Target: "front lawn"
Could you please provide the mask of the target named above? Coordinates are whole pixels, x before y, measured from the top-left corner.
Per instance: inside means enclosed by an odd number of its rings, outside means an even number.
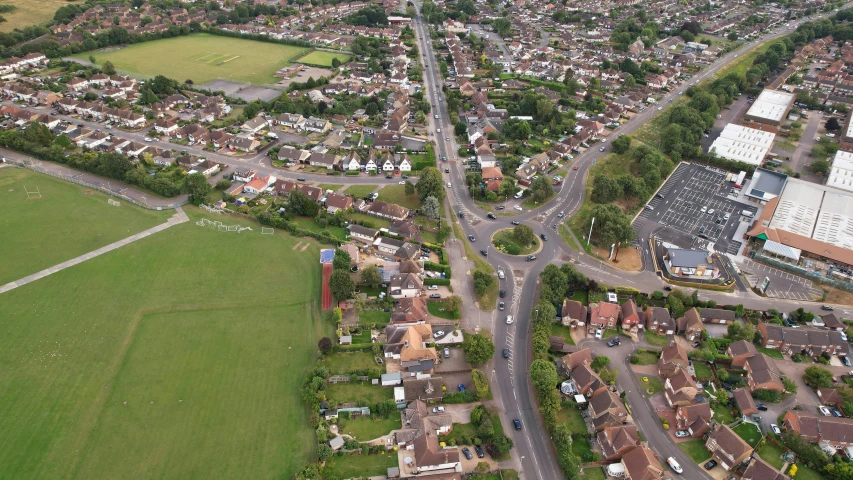
[[[764,354],[769,357],[777,359],[784,359],[783,355],[779,350],[771,349],[763,347],[758,347],[758,351]]]
[[[388,468],[398,466],[398,457],[396,452],[391,452],[378,455],[335,455],[327,459],[325,466],[322,470],[325,478],[364,478],[372,476],[385,476]]]
[[[758,443],[761,438],[761,434],[757,427],[750,423],[743,423],[733,429],[737,434],[753,447],[755,447]]]
[[[669,345],[669,341],[666,335],[660,335],[653,332],[649,332],[645,332],[645,336],[647,343],[654,346],[665,347]]]
[[[458,439],[465,438],[471,439],[477,436],[477,427],[471,423],[459,424],[461,423],[453,423],[453,429],[446,435],[440,435],[439,440],[443,442],[448,442],[451,440],[456,440],[458,445]]]
[[[646,351],[638,351],[633,355],[638,358],[637,365],[652,365],[657,364],[659,357],[660,356],[652,352]]]
[[[714,417],[718,423],[726,424],[730,424],[734,421],[734,417],[731,413],[731,407],[725,405],[719,404],[715,404],[712,408]]]
[[[459,319],[461,315],[459,309],[452,311],[445,310],[443,301],[431,301],[427,304],[429,313],[432,315],[440,318],[452,320]]]
[[[338,352],[327,356],[323,359],[323,363],[329,370],[333,374],[345,373],[358,370],[363,370],[373,368],[379,368],[371,352]]]
[[[373,185],[352,185],[347,188],[343,193],[353,196],[359,199],[366,197],[374,191],[377,187]]]
[[[317,186],[325,191],[330,190],[334,191],[335,192],[344,186],[341,184],[318,184]]]
[[[571,328],[560,324],[550,324],[550,330],[551,336],[558,336],[564,338],[566,344],[574,345],[575,344],[571,336]]]
[[[784,464],[782,457],[784,452],[781,448],[769,442],[765,442],[765,443],[758,453],[761,458],[766,462],[778,470],[781,469]]]
[[[378,200],[399,205],[413,210],[420,208],[421,204],[417,192],[410,196],[405,195],[405,185],[388,185],[382,188],[379,192],[379,196]]]
[[[705,448],[704,441],[700,439],[692,440],[678,444],[681,449],[695,462],[699,465],[711,457],[710,452]]]
[[[393,389],[385,387],[375,386],[367,382],[351,382],[345,383],[331,384],[326,386],[326,397],[331,405],[353,402],[360,406],[369,406],[386,400],[393,399]]]
[[[591,468],[584,468],[583,470],[584,476],[582,477],[586,480],[605,480],[606,478],[603,467],[593,467]]]
[[[709,380],[713,378],[713,373],[711,369],[707,364],[694,362],[694,368],[696,376],[698,380]]]
[[[401,423],[399,415],[392,415],[387,418],[368,416],[362,416],[355,419],[345,420],[341,420],[339,425],[342,424],[341,432],[345,434],[350,435],[357,440],[364,442],[375,439],[387,434],[393,430],[401,428]]]
[[[580,302],[582,305],[587,306],[589,302],[589,290],[577,290],[572,292],[573,294],[567,297],[570,300],[574,300]]]
[[[570,431],[574,433],[584,434],[588,431],[584,420],[581,415],[580,411],[574,408],[564,407],[557,412],[558,423],[566,424]]]
[[[660,380],[657,376],[641,375],[636,375],[636,376],[645,393],[647,393],[649,389],[652,391],[649,395],[653,395],[663,391],[662,385]]]

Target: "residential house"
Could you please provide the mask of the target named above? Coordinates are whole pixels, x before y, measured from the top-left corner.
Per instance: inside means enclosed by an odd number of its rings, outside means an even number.
[[[437,358],[435,350],[427,345],[433,341],[431,324],[401,325],[392,325],[388,324],[385,330],[387,342],[384,347],[384,357],[400,361],[404,371],[412,373],[432,373]]]
[[[790,477],[780,472],[759,457],[755,455],[741,476],[741,480],[790,480]]]
[[[589,305],[590,316],[588,330],[589,333],[593,333],[598,329],[606,330],[607,329],[615,329],[620,316],[620,309],[618,304],[606,302],[598,302]]]
[[[597,391],[589,400],[589,411],[590,415],[593,419],[593,423],[596,431],[600,431],[609,426],[620,425],[626,420],[628,414],[626,409],[618,394],[612,390],[605,388]],[[601,422],[603,420],[607,421]]]
[[[401,237],[407,240],[409,240],[418,236],[420,232],[419,227],[413,222],[405,220],[400,220],[393,222],[388,231],[393,234]]]
[[[233,150],[245,152],[255,152],[260,145],[260,143],[257,139],[253,137],[233,136],[227,141],[226,146]]]
[[[680,368],[664,380],[664,395],[669,405],[674,407],[692,404],[695,401],[698,391],[697,387],[693,379],[686,369]]]
[[[308,160],[309,165],[330,169],[337,169],[341,163],[341,159],[337,155],[318,152],[312,152]]]
[[[298,129],[302,129],[305,119],[301,114],[281,113],[276,121],[282,126],[290,128]]]
[[[587,321],[588,308],[578,301],[565,299],[561,310],[561,321],[564,326],[571,326],[569,327],[579,326],[583,327]]]
[[[277,156],[278,160],[286,161],[290,163],[306,163],[311,156],[311,152],[304,150],[294,148],[290,146],[282,146],[279,150]]]
[[[396,444],[399,448],[412,451],[410,466],[419,474],[427,474],[434,471],[453,471],[461,468],[460,453],[458,448],[452,447],[442,447],[439,441],[439,435],[450,433],[453,427],[452,416],[448,413],[433,413],[422,400],[415,400],[401,413],[402,423],[402,428],[394,432]]]
[[[743,368],[746,363],[747,359],[758,354],[758,351],[754,344],[745,340],[742,340],[730,343],[726,351],[726,355],[732,357],[732,368]]]
[[[382,218],[385,218],[391,220],[405,220],[409,215],[410,211],[406,208],[398,205],[380,201],[374,201],[366,206],[365,213]]]
[[[739,388],[732,391],[733,396],[742,416],[749,417],[758,413],[758,410],[751,393],[744,388]]]
[[[403,382],[404,397],[407,402],[410,402],[418,400],[422,402],[441,402],[443,397],[443,393],[446,388],[445,383],[441,377],[430,376],[426,378],[406,378]]]
[[[680,431],[686,431],[694,438],[701,438],[710,430],[713,423],[712,412],[709,403],[705,402],[696,404],[680,406],[676,409],[676,429]]]
[[[747,372],[747,381],[751,392],[761,389],[774,390],[780,392],[784,392],[784,387],[779,373],[764,354],[760,353],[747,359],[745,364],[745,368]]]
[[[817,394],[822,404],[832,406],[840,409],[840,406],[844,403],[844,399],[839,392],[838,389],[832,388],[817,388]]]
[[[257,177],[253,179],[247,183],[243,186],[243,192],[245,193],[258,195],[264,193],[271,185],[275,184],[276,178],[273,176],[269,175],[265,177]]]
[[[837,449],[853,446],[853,418],[842,418],[831,416],[822,416],[802,410],[788,410],[784,415],[782,423],[785,429],[811,442],[827,445]]]
[[[590,349],[586,348],[568,354],[560,358],[560,364],[561,370],[565,375],[569,375],[573,370],[583,365],[590,365],[593,361]]]
[[[683,333],[686,338],[692,341],[698,339],[704,329],[704,326],[698,311],[696,307],[693,307],[686,311],[684,316],[677,320],[677,329],[679,333]]]
[[[368,244],[373,244],[379,234],[378,230],[361,226],[361,225],[352,224],[348,226],[350,238],[357,241]]]
[[[663,477],[664,471],[654,452],[642,445],[624,454],[621,461],[623,467],[625,480],[658,480]]]
[[[258,116],[245,122],[245,123],[241,125],[241,130],[248,133],[255,134],[264,128],[267,127],[268,123],[266,119],[262,115],[258,115]]]
[[[842,323],[834,313],[830,313],[825,315],[821,316],[825,327],[831,330],[835,330],[841,332],[843,332],[848,327],[843,323]]]
[[[662,349],[658,364],[658,373],[661,378],[665,378],[673,374],[680,369],[686,369],[689,364],[689,359],[685,349],[679,342],[674,342]]]
[[[394,308],[391,313],[391,324],[412,324],[425,323],[429,314],[427,306],[426,298],[419,296],[408,298],[401,298],[396,301]]]
[[[423,285],[418,275],[412,274],[399,274],[395,275],[392,275],[390,282],[388,284],[388,295],[395,299],[416,297],[422,294],[424,289]]]
[[[632,329],[641,325],[641,320],[637,305],[632,299],[629,299],[621,304],[621,323],[623,329]]]
[[[165,135],[173,135],[177,132],[179,128],[178,124],[176,120],[172,118],[165,118],[157,121],[154,126],[156,132]]]
[[[216,173],[219,169],[220,165],[212,161],[208,160],[204,160],[203,162],[192,167],[192,169],[187,173],[200,173],[208,177]]]
[[[570,381],[575,387],[569,390],[573,393],[590,396],[595,394],[602,390],[607,388],[605,384],[591,368],[588,364],[581,364],[571,370]]]
[[[735,312],[730,310],[711,308],[703,308],[700,313],[700,316],[703,322],[708,323],[728,324],[736,320]]]
[[[729,471],[734,469],[744,462],[753,450],[751,446],[729,427],[724,424],[717,424],[711,432],[705,446],[712,456],[724,470]]]
[[[646,314],[646,330],[661,335],[670,335],[675,333],[676,324],[669,312],[666,308],[658,307],[647,307]]]
[[[306,131],[314,132],[319,133],[326,133],[332,126],[331,122],[325,119],[311,116],[303,122],[301,128]]]
[[[616,461],[622,458],[624,454],[639,446],[640,442],[636,425],[629,424],[604,428],[596,435],[596,439],[601,449],[602,460],[610,462]]]
[[[334,193],[328,193],[325,197],[325,206],[328,213],[333,214],[340,210],[348,210],[351,208],[353,201],[352,197],[345,195]]]

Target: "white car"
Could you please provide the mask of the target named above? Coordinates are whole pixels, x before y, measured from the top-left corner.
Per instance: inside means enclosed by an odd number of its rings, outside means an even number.
[[[779,427],[775,424],[771,424],[770,426],[774,434],[779,435],[781,435],[781,431]]]
[[[511,324],[514,322],[514,319],[512,315],[508,315],[506,319],[506,324],[510,325]]]
[[[498,270],[498,275],[500,279],[505,279],[505,274],[503,270],[501,269]]]
[[[602,337],[603,330],[599,328],[599,329],[596,330],[595,334],[595,338],[597,339],[601,339]]]
[[[522,207],[520,205],[516,205],[515,207],[514,205],[514,209],[518,211],[523,211]]]
[[[144,138],[145,142],[153,142],[153,138],[147,137]]]
[[[405,185],[406,182],[402,180],[397,183],[400,185]]]
[[[679,474],[683,473],[683,469],[682,468],[674,458],[675,457],[671,457],[667,458],[667,460],[668,465],[672,468],[672,470]]]
[[[438,338],[444,335],[445,332],[441,330],[434,332],[434,337],[437,338]]]
[[[684,430],[683,430],[675,432],[675,436],[678,438],[681,438],[689,436],[689,432]]]
[[[437,406],[439,407],[434,407],[432,410],[433,413],[441,413],[445,412],[445,408],[442,406]]]
[[[830,410],[825,406],[820,405],[819,408],[820,412],[825,416],[832,416],[832,414]]]
[[[452,188],[451,182],[447,182],[447,185],[446,183],[447,188]]]
[[[438,286],[436,285],[430,285],[429,287],[428,285],[428,290],[438,290]]]

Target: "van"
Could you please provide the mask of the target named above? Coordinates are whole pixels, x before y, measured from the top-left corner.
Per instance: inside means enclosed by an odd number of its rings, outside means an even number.
[[[515,199],[519,199],[522,198],[523,194],[523,192],[522,191],[518,191],[514,196]]]
[[[751,218],[753,216],[753,212],[749,210],[743,210],[741,213],[742,216]]]

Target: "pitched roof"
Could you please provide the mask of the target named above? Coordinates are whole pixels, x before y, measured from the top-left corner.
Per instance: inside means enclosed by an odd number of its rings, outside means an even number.
[[[663,471],[660,463],[654,453],[643,445],[635,448],[627,453],[621,458],[626,470],[626,476],[632,480],[655,480],[661,478]]]
[[[751,372],[752,379],[755,383],[759,384],[771,382],[775,382],[781,385],[781,378],[774,365],[772,365],[764,354],[760,353],[747,359],[746,364]]]
[[[791,480],[788,476],[783,474],[771,466],[759,457],[755,456],[743,473],[742,480]]]
[[[739,388],[732,391],[735,400],[742,414],[747,415],[757,412],[757,408],[751,394],[744,388]]]
[[[742,460],[743,457],[752,451],[752,447],[728,426],[724,424],[718,424],[710,435],[709,440],[715,440],[717,445],[711,452],[720,458],[726,458],[732,461]]]
[[[589,348],[585,348],[566,355],[562,359],[564,364],[572,371],[582,365],[588,365],[592,363],[592,356]]]
[[[728,349],[731,353],[731,356],[750,355],[756,355],[758,351],[754,344],[745,340],[741,340],[729,344]]]

